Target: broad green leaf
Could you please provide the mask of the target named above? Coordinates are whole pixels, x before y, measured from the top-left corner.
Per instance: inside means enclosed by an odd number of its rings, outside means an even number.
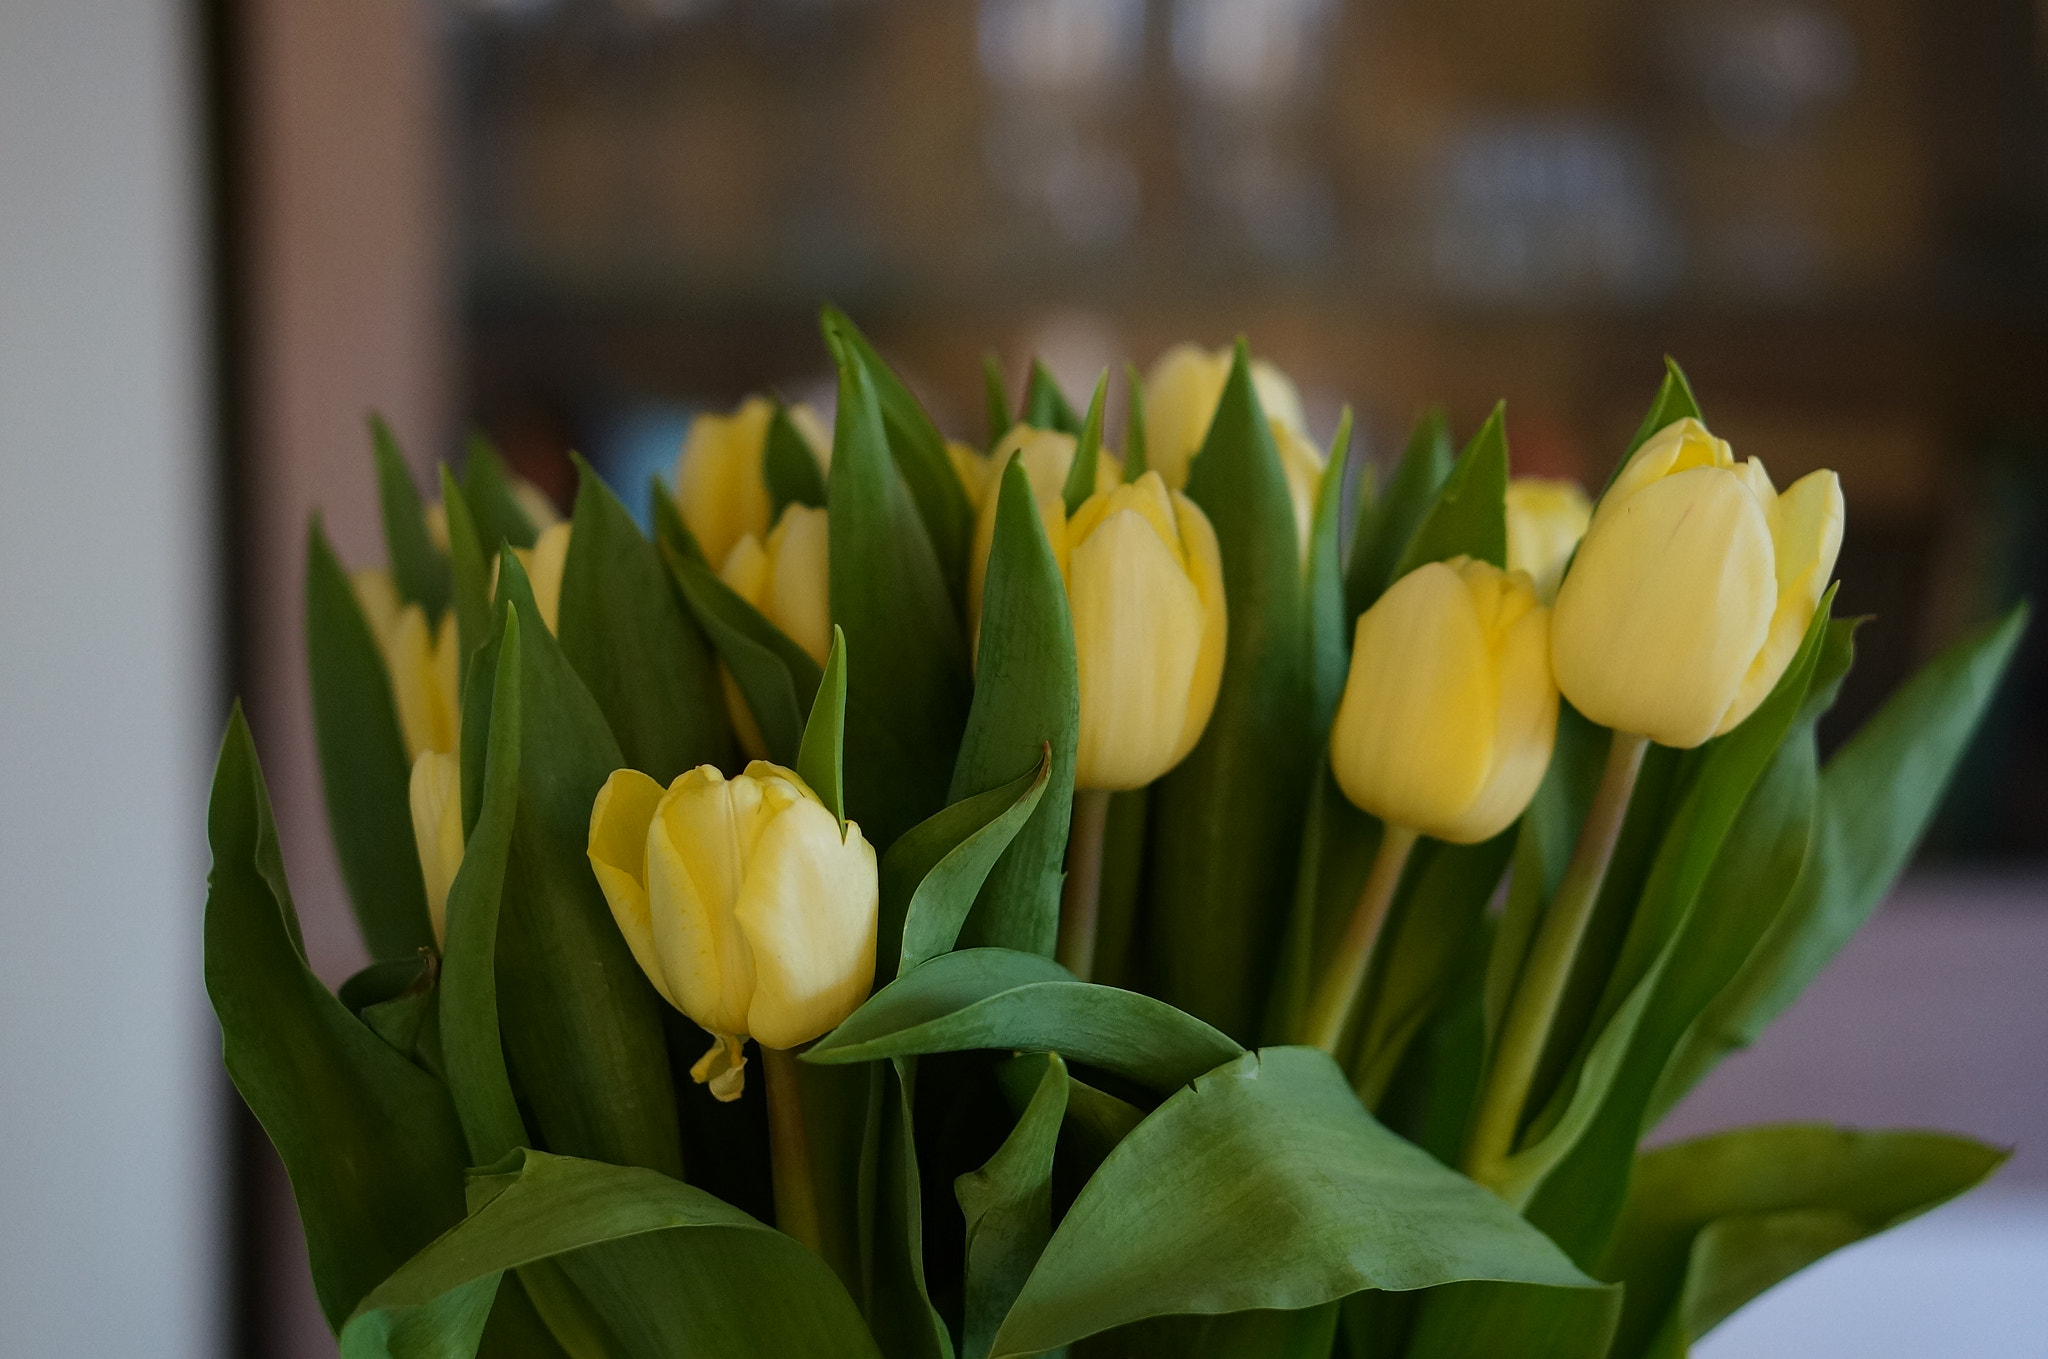
[[[1195,1359],[1329,1359],[1338,1318],[1337,1303],[1297,1311],[1255,1310],[1207,1316],[1184,1315],[1155,1317],[1079,1342],[1071,1352],[1079,1359]]]
[[[1270,1048],[1240,1055],[1172,1095],[1110,1154],[1059,1225],[997,1338],[995,1355],[1029,1355],[1149,1316],[1312,1308],[1364,1289],[1416,1290],[1461,1279],[1504,1278],[1571,1287],[1590,1283],[1556,1248],[1491,1195],[1376,1123],[1357,1102],[1341,1072],[1325,1054],[1307,1048]]]
[[[641,535],[628,510],[587,464],[577,457],[579,487],[561,585],[558,625],[561,650],[595,699],[621,749],[626,764],[665,785],[686,770],[705,764],[731,767],[735,749],[711,648],[676,596],[656,548]]]
[[[985,1359],[1000,1327],[1051,1235],[1053,1159],[1068,1101],[1068,1080],[1065,1065],[1056,1052],[1035,1057],[1044,1074],[1016,1125],[994,1156],[979,1169],[955,1179],[955,1194],[966,1220],[965,1274],[965,1315],[961,1352],[964,1359]]]
[[[1067,514],[1072,515],[1095,492],[1103,431],[1104,409],[1109,374],[1105,369],[1099,378],[1093,393],[1087,415],[1079,433],[1076,450],[1062,491]]]
[[[449,1354],[457,1351],[390,1342],[417,1312],[456,1290],[520,1266],[555,1258],[580,1286],[601,1243],[631,1244],[640,1265],[635,1313],[604,1307],[626,1354],[778,1359],[793,1355],[866,1359],[879,1355],[853,1303],[821,1259],[790,1239],[707,1194],[649,1169],[611,1165],[526,1149],[480,1175],[478,1198],[488,1197],[470,1216],[415,1255],[364,1299],[342,1335],[345,1359]],[[622,1258],[615,1248],[602,1258]]]
[[[763,456],[763,473],[770,497],[770,523],[778,522],[784,509],[792,503],[821,508],[826,505],[826,489],[824,473],[809,442],[792,421],[785,406],[777,400],[766,433]]]
[[[1395,474],[1382,495],[1362,505],[1354,533],[1346,576],[1347,622],[1365,611],[1392,582],[1395,568],[1453,468],[1453,453],[1446,416],[1439,407],[1423,413],[1411,432]]]
[[[849,672],[849,704],[874,720],[849,725],[846,757],[848,814],[880,848],[944,805],[970,697],[964,639],[940,560],[891,458],[875,383],[866,364],[843,348],[833,460],[829,477],[831,612],[857,662]],[[956,493],[959,481],[940,448],[943,472]]]
[[[409,810],[410,765],[385,662],[346,573],[333,552],[316,515],[309,529],[305,590],[307,648],[314,726],[329,825],[358,926],[373,958],[407,957],[434,944]]]
[[[988,876],[1043,800],[1050,776],[1050,752],[1042,749],[1037,766],[1004,785],[957,801],[899,837],[883,857],[880,868],[880,924],[878,930],[878,977],[885,982],[955,947],[964,924]]]
[[[1004,378],[999,357],[993,352],[983,355],[982,368],[984,395],[986,437],[983,446],[985,452],[991,451],[1012,426]]]
[[[1655,1107],[1669,1108],[1729,1051],[1748,1046],[1797,996],[1875,909],[1909,860],[2018,643],[2028,616],[2021,605],[1997,623],[1958,643],[1908,681],[1832,759],[1821,777],[1811,858],[1785,907],[1739,971],[1701,1017],[1666,1076]]]
[[[463,1214],[461,1171],[466,1162],[460,1128],[442,1085],[372,1033],[318,981],[306,963],[267,793],[240,705],[230,714],[207,812],[212,862],[204,925],[206,988],[221,1027],[226,1069],[283,1159],[304,1228],[316,1295],[330,1325],[337,1328],[373,1286]]]
[[[1082,422],[1050,373],[1039,359],[1033,358],[1019,420],[1035,428],[1056,431],[1078,436],[1081,431]]]
[[[450,604],[450,569],[448,559],[431,541],[422,500],[392,431],[380,415],[372,414],[369,419],[378,483],[383,526],[393,581],[402,601],[420,604],[431,627]]]
[[[1506,525],[1505,496],[1508,483],[1509,455],[1504,426],[1504,402],[1494,408],[1438,490],[1425,516],[1397,559],[1389,584],[1425,563],[1467,555],[1506,569]]]
[[[1057,1051],[1070,1060],[1101,1067],[1164,1093],[1238,1054],[1238,1046],[1206,1024],[1150,996],[1076,981],[1059,964],[1035,954],[984,948],[941,954],[892,982],[804,1054],[806,1061],[835,1064],[933,1053],[984,1049]]]
[[[870,1262],[865,1303],[870,1325],[884,1353],[895,1359],[955,1359],[951,1333],[932,1302],[925,1277],[922,1196],[917,1156],[911,1129],[916,1059],[899,1059],[873,1067],[883,1087],[869,1126],[863,1157],[863,1184],[874,1186],[872,1195],[863,1205],[864,1236],[870,1242]]]
[[[1010,783],[1051,750],[1045,792],[988,877],[964,929],[965,942],[1049,954],[1055,947],[1072,801],[1079,714],[1078,678],[1072,628],[1064,584],[1021,462],[1013,459],[1003,472],[983,599],[975,689],[949,792],[955,802]]]
[[[1147,469],[1147,442],[1142,378],[1134,364],[1127,363],[1125,371],[1128,396],[1124,448],[1124,481],[1129,482],[1137,480]]]
[[[1218,537],[1228,606],[1228,643],[1219,693],[1206,732],[1187,759],[1158,782],[1152,793],[1151,900],[1171,905],[1154,913],[1150,954],[1160,996],[1241,1039],[1253,1037],[1261,1021],[1298,859],[1302,815],[1322,733],[1315,726],[1309,613],[1291,501],[1272,435],[1251,383],[1249,351],[1241,341],[1204,444],[1192,463],[1186,494],[1207,513]]]
[[[1630,440],[1624,456],[1610,475],[1607,485],[1611,485],[1613,477],[1633,454],[1656,433],[1668,425],[1684,418],[1703,419],[1703,415],[1684,372],[1675,360],[1667,355],[1664,360],[1665,372],[1651,406]]]
[[[838,820],[843,838],[846,824],[843,773],[843,756],[847,682],[847,667],[843,632],[835,624],[830,652],[805,727],[794,769]]]
[[[1127,1101],[1093,1087],[1068,1073],[1064,1124],[1061,1131],[1062,1156],[1069,1158],[1077,1177],[1084,1180],[1143,1119],[1146,1111]],[[996,1076],[1008,1103],[1021,1116],[1037,1092],[1049,1053],[1021,1053],[997,1065]]]
[[[468,662],[493,629],[490,605],[490,561],[495,555],[495,545],[488,556],[482,546],[471,511],[450,470],[443,464],[439,471],[450,546],[451,580],[451,599],[457,622],[457,637],[460,660],[458,684],[466,683]]]
[[[820,317],[829,345],[835,340],[857,359],[873,384],[890,452],[916,506],[931,547],[955,604],[964,600],[968,561],[974,533],[975,513],[949,457],[944,437],[920,404],[850,319],[835,307],[825,306]],[[834,464],[840,459],[839,442],[835,437]],[[857,633],[854,637],[856,650],[865,650]]]
[[[1916,1216],[1980,1183],[2005,1160],[2007,1154],[1965,1138],[1913,1131],[1858,1132],[1819,1125],[1788,1124],[1744,1129],[1665,1147],[1642,1155],[1607,1264],[1609,1275],[1625,1285],[1626,1302],[1614,1359],[1653,1355],[1682,1359],[1687,1345],[1766,1288],[1831,1251]]]
[[[493,444],[478,431],[469,436],[463,476],[463,492],[487,558],[495,556],[501,544],[530,549],[538,537],[538,527],[513,490],[513,478]]]
[[[1318,486],[1306,555],[1316,730],[1327,730],[1333,720],[1348,672],[1353,622],[1346,610],[1342,560],[1339,537],[1345,471],[1353,426],[1352,410],[1345,406]]]
[[[662,1003],[633,958],[587,863],[590,808],[600,787],[623,762],[600,711],[539,616],[516,557],[501,558],[500,594],[517,616],[521,724],[517,803],[498,925],[497,1000],[507,1059],[540,1140],[558,1152],[681,1174],[675,1098],[661,1016]],[[486,741],[471,735],[477,724],[488,731],[495,703],[473,682],[465,702],[464,762]],[[494,673],[511,627],[478,657],[484,674]],[[465,820],[483,798],[471,799],[472,772],[465,768]]]
[[[1457,1283],[1422,1295],[1404,1359],[1607,1359],[1622,1309],[1622,1290],[1618,1287],[1567,1290],[1508,1286],[1484,1283]],[[1523,1305],[1512,1309],[1499,1307],[1497,1300],[1506,1295]]]

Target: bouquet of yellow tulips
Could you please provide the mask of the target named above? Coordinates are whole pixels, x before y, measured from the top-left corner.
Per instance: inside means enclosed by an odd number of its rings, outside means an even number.
[[[1106,373],[1083,413],[1036,367],[1018,417],[992,364],[985,440],[950,442],[849,319],[828,308],[822,329],[839,377],[834,424],[765,398],[695,423],[673,484],[652,486],[652,538],[587,466],[566,521],[479,444],[429,504],[381,427],[374,438],[390,562],[350,575],[313,525],[306,581],[312,692],[332,832],[372,964],[332,994],[308,969],[249,728],[232,717],[212,793],[205,968],[231,1074],[289,1169],[320,1301],[346,1356],[1243,1356],[1667,1359],[1791,1270],[1963,1191],[1998,1165],[1999,1151],[1932,1133],[1772,1125],[1642,1152],[1644,1135],[1725,1054],[1754,1040],[1868,915],[1910,856],[2024,626],[2017,611],[1934,660],[1824,764],[1814,734],[1851,662],[1857,621],[1830,616],[1845,501],[1830,471],[1783,489],[1711,433],[1675,365],[1603,494],[1515,479],[1498,409],[1455,457],[1441,416],[1424,418],[1383,487],[1347,474],[1349,415],[1327,453],[1310,441],[1287,377],[1247,353],[1176,348],[1130,388],[1120,456],[1105,434]]]

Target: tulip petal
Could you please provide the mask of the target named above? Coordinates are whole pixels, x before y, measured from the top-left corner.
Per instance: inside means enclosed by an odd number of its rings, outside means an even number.
[[[830,655],[831,633],[829,590],[829,516],[827,510],[791,503],[768,538],[767,550],[770,566],[764,613],[822,666]]]
[[[1728,442],[1712,435],[1699,420],[1686,416],[1663,427],[1641,445],[1618,474],[1594,510],[1593,525],[1599,525],[1642,490],[1666,478],[1694,468],[1734,469],[1737,465]]]
[[[1797,652],[1832,573],[1839,552],[1845,520],[1845,508],[1837,474],[1824,470],[1809,474],[1773,500],[1768,518],[1775,552],[1776,605],[1765,641],[1714,734],[1730,731],[1749,716],[1770,693]]]
[[[1193,501],[1176,492],[1173,501],[1186,567],[1202,607],[1201,637],[1194,673],[1189,684],[1186,714],[1171,763],[1177,765],[1197,745],[1212,715],[1220,689],[1228,634],[1228,614],[1219,543],[1212,523]]]
[[[647,881],[648,833],[665,790],[655,780],[636,770],[622,769],[611,774],[593,804],[587,854],[595,876],[635,960],[656,989],[671,1006],[678,1006],[663,973],[653,937]],[[415,793],[415,817],[417,825],[419,797]]]
[[[746,1034],[747,1006],[755,986],[751,947],[731,916],[760,822],[760,790],[752,779],[727,780],[714,767],[702,766],[679,776],[659,803],[647,835],[647,882],[652,938],[668,990],[678,1008],[711,1033]]]
[[[1558,700],[1549,652],[1549,611],[1541,608],[1526,608],[1497,634],[1492,661],[1498,680],[1491,767],[1481,793],[1460,816],[1430,832],[1451,843],[1472,844],[1491,839],[1519,817],[1534,795],[1550,764],[1558,716]],[[1533,585],[1523,584],[1520,590],[1533,601]],[[1504,615],[1513,611],[1511,604],[1501,610]]]
[[[572,524],[568,521],[552,525],[540,533],[526,563],[536,608],[551,633],[558,632],[559,605],[562,581],[571,539]]]
[[[771,505],[762,463],[773,405],[763,397],[752,395],[729,415],[702,414],[693,421],[677,464],[676,493],[682,517],[710,561],[721,562],[739,540],[748,533],[764,538],[770,526]]]
[[[790,780],[758,775],[764,813],[761,831],[732,915],[750,945],[755,985],[746,1016],[746,1031],[765,1048],[786,1049],[805,1043],[832,1029],[864,1001],[873,983],[879,897],[876,855],[851,821],[842,840],[838,819]]]
[[[465,848],[461,813],[459,761],[452,753],[424,751],[414,763],[409,782],[410,813],[436,946],[446,946],[446,906],[450,889],[461,864]]]

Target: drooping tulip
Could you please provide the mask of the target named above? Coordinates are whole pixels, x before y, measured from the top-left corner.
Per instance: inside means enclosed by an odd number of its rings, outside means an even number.
[[[766,397],[750,396],[729,415],[703,414],[693,421],[678,461],[675,482],[679,512],[710,562],[721,562],[743,536],[766,537],[771,525],[771,502],[763,464],[774,406]],[[788,406],[788,416],[824,470],[830,467],[830,435],[808,406]]]
[[[597,796],[591,818],[588,858],[633,955],[661,996],[715,1036],[714,1046],[692,1070],[722,1100],[736,1099],[742,1090],[745,1038],[772,1049],[796,1048],[833,1028],[865,999],[874,976],[878,903],[877,861],[855,822],[841,823],[792,770],[757,760],[740,776],[728,780],[713,766],[701,766],[680,776],[666,789],[636,770],[617,770]]]
[[[722,579],[823,666],[828,658],[831,641],[829,569],[829,515],[825,509],[790,503],[764,542],[748,534],[731,549],[719,573]],[[720,671],[729,713],[743,749],[753,759],[768,754],[757,724],[730,672],[721,663]]]
[[[352,574],[355,593],[385,664],[409,761],[428,751],[453,752],[459,729],[458,695],[459,645],[452,611],[446,613],[431,627],[419,603],[402,602],[389,571],[370,567]]]
[[[1846,511],[1834,472],[1816,470],[1779,495],[1759,460],[1736,461],[1728,444],[1688,417],[1663,428],[1637,451],[1602,498],[1557,597],[1551,647],[1556,675],[1564,696],[1594,722],[1684,749],[1731,730],[1761,704],[1795,654],[1827,586],[1840,546]]]
[[[1570,556],[1587,530],[1593,508],[1589,499],[1576,482],[1524,476],[1511,481],[1506,494],[1507,562],[1509,569],[1522,571],[1532,579],[1539,600],[1547,604],[1553,601]]]
[[[1143,385],[1148,469],[1159,471],[1171,490],[1185,486],[1190,463],[1204,441],[1226,383],[1233,358],[1231,349],[1206,351],[1185,342],[1170,349],[1156,360]],[[1301,434],[1306,428],[1300,397],[1290,377],[1266,360],[1252,360],[1251,380],[1267,419]]]
[[[461,809],[459,760],[452,752],[423,751],[413,765],[409,785],[410,814],[436,945],[446,947],[446,903],[455,877],[461,865],[465,848]]]
[[[1160,473],[1149,471],[1133,482],[1095,493],[1064,526],[1066,572],[1078,670],[1080,709],[1076,786],[1093,790],[1131,789],[1150,783],[1179,763],[1197,743],[1210,718],[1220,684],[1227,634],[1227,613],[1218,540],[1204,512],[1184,495],[1169,491]]]
[[[1543,777],[1553,747],[1559,702],[1549,658],[1549,616],[1526,575],[1465,557],[1423,565],[1400,579],[1357,621],[1350,669],[1330,738],[1332,773],[1351,802],[1384,821],[1453,843],[1475,843],[1495,836],[1521,814]]]

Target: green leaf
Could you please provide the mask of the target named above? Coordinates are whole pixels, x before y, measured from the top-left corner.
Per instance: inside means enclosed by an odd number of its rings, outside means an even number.
[[[792,1240],[702,1191],[654,1172],[526,1150],[483,1173],[473,1187],[484,1202],[465,1220],[416,1255],[363,1300],[342,1336],[345,1359],[468,1353],[413,1343],[393,1345],[391,1337],[407,1335],[412,1316],[452,1292],[522,1265],[558,1258],[580,1286],[592,1260],[621,1258],[616,1249],[601,1256],[588,1249],[604,1243],[631,1243],[640,1291],[632,1314],[605,1307],[627,1354],[698,1354],[767,1359],[792,1355],[870,1357],[879,1355],[852,1301],[822,1260]]]
[[[844,634],[835,624],[830,652],[806,724],[794,769],[838,820],[843,838],[846,824],[843,778],[843,755],[847,678]]]
[[[1147,442],[1142,378],[1134,364],[1126,363],[1126,373],[1128,397],[1124,453],[1124,479],[1126,483],[1136,481],[1147,469]]]
[[[397,441],[381,415],[369,416],[383,524],[393,580],[402,601],[420,604],[431,627],[448,607],[450,591],[449,561],[431,542],[422,501]]]
[[[824,472],[810,443],[792,421],[784,404],[777,400],[765,436],[763,458],[763,476],[769,492],[771,524],[779,520],[784,509],[791,503],[820,508],[826,505],[826,488]]]
[[[849,704],[874,720],[849,725],[846,760],[848,813],[880,848],[943,805],[970,699],[965,644],[940,561],[890,457],[877,391],[868,366],[843,349],[834,451],[829,483],[831,615],[860,661],[849,674]],[[947,462],[944,473],[957,493],[957,478]]]
[[[306,1237],[316,1295],[330,1326],[338,1327],[367,1291],[462,1214],[461,1168],[466,1162],[460,1130],[444,1087],[360,1023],[316,978],[306,962],[265,787],[247,724],[238,704],[231,714],[214,777],[206,827],[213,858],[204,921],[206,988],[221,1028],[227,1071],[284,1160]]]
[[[466,684],[468,663],[476,650],[486,641],[492,629],[488,557],[483,549],[471,511],[446,464],[439,468],[450,546],[451,596],[457,622],[457,638],[460,661],[457,685]]]
[[[1345,406],[1318,486],[1306,555],[1312,655],[1312,679],[1317,730],[1327,730],[1331,724],[1348,674],[1352,621],[1346,609],[1342,559],[1339,538],[1344,479],[1353,427],[1353,413]]]
[[[821,320],[829,345],[836,341],[863,368],[872,384],[887,435],[887,445],[912,498],[954,603],[963,601],[976,515],[949,457],[944,436],[924,409],[845,313],[829,305],[822,310]],[[835,436],[834,465],[842,457],[839,441]],[[855,648],[866,650],[856,632]],[[842,393],[840,418],[844,421],[844,397]]]
[[[863,1182],[875,1185],[873,1196],[863,1204],[864,1236],[872,1243],[866,1311],[878,1342],[891,1359],[955,1359],[950,1331],[930,1299],[924,1268],[923,1209],[917,1156],[912,1133],[915,1059],[900,1059],[874,1067],[882,1086],[863,1155]]]
[[[880,873],[879,976],[884,982],[954,948],[963,925],[991,872],[1045,797],[1051,769],[1050,751],[1044,749],[1036,767],[1008,783],[954,803],[899,837],[882,858]]]
[[[1095,491],[1102,437],[1108,374],[1106,368],[1098,379],[1063,490],[1066,512],[1071,516]]]
[[[492,442],[480,432],[470,433],[463,477],[464,494],[487,558],[495,555],[501,544],[530,549],[538,538],[538,528],[514,492],[512,477]]]
[[[1728,1052],[1748,1046],[1801,992],[1877,907],[1910,859],[2015,650],[2027,622],[2024,604],[1993,625],[1956,644],[1909,680],[1833,758],[1821,776],[1809,863],[1769,931],[1697,1022],[1666,1075],[1655,1108],[1668,1109]]]
[[[1152,900],[1172,906],[1155,914],[1151,953],[1161,997],[1241,1038],[1253,1036],[1261,1019],[1297,863],[1302,814],[1322,735],[1314,723],[1309,616],[1292,505],[1272,435],[1251,383],[1249,353],[1241,341],[1205,442],[1192,464],[1187,495],[1207,513],[1218,537],[1228,606],[1228,642],[1219,694],[1204,736],[1186,760],[1157,783],[1152,795]]]
[[[434,944],[409,807],[410,764],[385,663],[350,582],[315,516],[309,530],[306,575],[306,631],[314,726],[329,825],[357,924],[373,958],[406,957]]]
[[[993,1157],[982,1168],[956,1178],[955,1193],[966,1220],[965,1271],[965,1314],[961,1352],[963,1359],[985,1359],[998,1331],[1051,1235],[1051,1182],[1054,1154],[1067,1105],[1068,1082],[1065,1064],[1056,1052],[1036,1057],[1044,1072],[1019,1121]]]
[[[1376,1123],[1360,1106],[1334,1062],[1313,1048],[1270,1048],[1240,1055],[1169,1098],[1109,1155],[1057,1228],[995,1343],[996,1356],[1033,1354],[1148,1316],[1314,1307],[1364,1289],[1416,1290],[1461,1279],[1506,1278],[1571,1287],[1590,1283],[1558,1250],[1496,1198]]]
[[[892,982],[804,1054],[806,1061],[834,1064],[934,1053],[983,1049],[1046,1050],[1117,1073],[1157,1091],[1169,1091],[1240,1052],[1225,1035],[1162,1002],[1138,993],[1077,982],[1059,964],[1038,955],[999,949],[973,949],[939,955]]]
[[[576,457],[579,486],[561,589],[558,621],[560,648],[596,701],[627,763],[665,785],[685,771],[704,764],[731,767],[736,753],[711,649],[677,597],[655,547],[641,536],[628,511],[585,461]]]
[[[1618,1287],[1570,1290],[1508,1286],[1486,1283],[1457,1283],[1422,1295],[1405,1359],[1571,1359],[1606,1359],[1622,1311],[1622,1290]],[[1523,1304],[1510,1311],[1489,1303],[1506,1294]]]
[[[1145,1110],[1089,1085],[1068,1073],[1064,1124],[1061,1131],[1061,1148],[1079,1179],[1084,1180],[1143,1119]],[[1037,1092],[1050,1053],[1021,1053],[998,1064],[995,1075],[1009,1105],[1021,1115]]]
[[[1436,493],[1428,511],[1401,553],[1388,581],[1389,585],[1423,564],[1466,555],[1506,569],[1506,495],[1510,457],[1504,427],[1504,404],[1498,402]]]
[[[1638,1159],[1629,1200],[1608,1259],[1609,1274],[1624,1284],[1626,1301],[1614,1359],[1654,1354],[1679,1359],[1688,1345],[1760,1292],[1821,1256],[1918,1215],[1979,1183],[2004,1161],[2007,1154],[1965,1138],[1911,1131],[1859,1132],[1818,1125],[1787,1124],[1738,1130],[1651,1151]]]
[[[1617,460],[1602,488],[1603,496],[1633,454],[1662,428],[1683,418],[1704,419],[1684,372],[1673,358],[1667,355],[1664,360],[1665,372],[1651,406],[1629,442],[1621,458]]]
[[[983,356],[982,366],[986,428],[984,451],[991,451],[1009,430],[1013,423],[1009,410],[1004,378],[999,357],[992,351]]]
[[[622,759],[596,704],[538,615],[517,559],[508,554],[501,561],[500,595],[515,610],[521,719],[517,806],[498,925],[497,996],[506,1054],[541,1141],[560,1152],[680,1174],[680,1148],[674,1090],[661,1018],[662,1003],[634,960],[587,863],[591,803]],[[494,704],[474,682],[464,705],[466,763],[494,717]],[[512,630],[511,624],[479,656],[492,675]],[[465,767],[465,817],[482,802]]]
[[[1320,752],[1303,814],[1299,864],[1270,994],[1264,1032],[1272,1042],[1291,1040],[1299,1031],[1313,987],[1356,902],[1379,843],[1380,824],[1351,804],[1334,782],[1326,748]]]
[[[1392,581],[1396,567],[1454,466],[1447,419],[1441,408],[1432,408],[1420,417],[1410,435],[1401,460],[1385,494],[1362,505],[1353,538],[1346,578],[1348,619],[1354,619],[1370,606]]]
[[[1010,783],[1050,751],[1044,794],[987,879],[964,931],[968,945],[1006,947],[1051,955],[1056,941],[1078,738],[1079,698],[1074,640],[1065,587],[1021,462],[1013,458],[1003,472],[983,600],[976,682],[950,790],[954,802]]]
[[[1205,1316],[1163,1316],[1128,1325],[1080,1343],[1073,1353],[1087,1359],[1099,1355],[1129,1359],[1330,1359],[1338,1316],[1337,1303],[1294,1311],[1264,1309]]]
[[[1081,420],[1059,388],[1057,382],[1039,359],[1033,358],[1019,421],[1035,428],[1056,431],[1078,436],[1081,431]]]

